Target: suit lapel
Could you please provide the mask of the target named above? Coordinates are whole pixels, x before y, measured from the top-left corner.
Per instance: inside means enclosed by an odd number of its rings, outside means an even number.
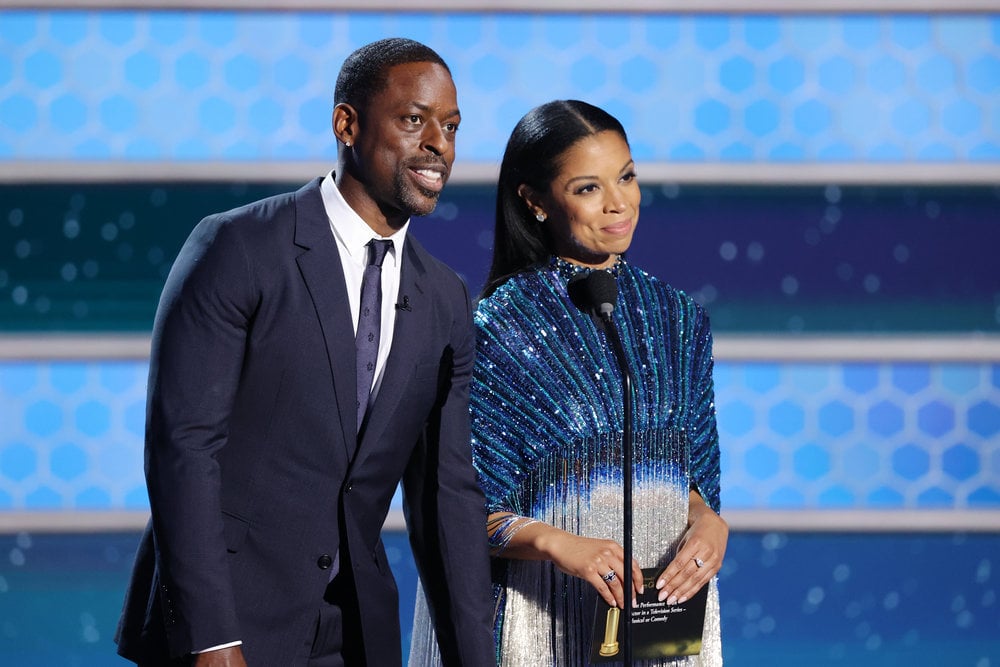
[[[352,319],[344,276],[336,241],[330,229],[319,186],[321,179],[317,179],[299,190],[296,196],[295,244],[306,249],[296,260],[301,274],[312,299],[323,334],[333,380],[337,404],[335,411],[339,417],[346,457],[350,460],[357,445],[356,422],[356,357]]]
[[[381,437],[404,395],[416,364],[420,361],[421,343],[430,327],[431,309],[430,295],[426,293],[423,278],[425,271],[412,239],[408,239],[405,247],[398,301],[409,303],[409,309],[397,309],[392,345],[378,394],[371,408],[371,413],[363,436],[355,465],[359,465],[369,454]]]

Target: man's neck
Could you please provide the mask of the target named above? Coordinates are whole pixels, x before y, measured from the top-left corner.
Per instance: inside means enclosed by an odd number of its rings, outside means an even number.
[[[382,237],[389,237],[405,225],[409,218],[405,212],[393,211],[387,214],[369,194],[363,184],[343,169],[343,165],[339,165],[335,175],[335,183],[342,196],[347,203],[375,233]]]

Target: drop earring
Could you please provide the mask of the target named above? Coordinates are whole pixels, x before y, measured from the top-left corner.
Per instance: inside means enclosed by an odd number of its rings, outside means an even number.
[[[536,220],[540,222],[544,222],[546,218],[546,215],[542,212],[537,212],[535,215]]]

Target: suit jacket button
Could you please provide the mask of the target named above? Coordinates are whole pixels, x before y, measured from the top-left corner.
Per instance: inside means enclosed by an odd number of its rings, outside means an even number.
[[[333,558],[328,554],[323,554],[318,558],[317,562],[317,566],[321,569],[325,570],[330,568],[333,563]]]

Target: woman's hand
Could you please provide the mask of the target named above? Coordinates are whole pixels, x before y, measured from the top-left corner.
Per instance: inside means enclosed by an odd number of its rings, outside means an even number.
[[[698,493],[692,490],[689,497],[689,509],[688,528],[679,543],[676,557],[668,565],[657,579],[658,599],[673,604],[682,603],[688,600],[720,571],[727,544],[729,529],[727,523],[707,505]]]
[[[582,537],[541,522],[514,515],[508,512],[498,512],[490,515],[489,520],[491,540],[501,541],[503,545],[494,551],[494,555],[506,558],[529,560],[550,560],[563,573],[580,578],[590,583],[608,604],[622,608],[625,602],[623,585],[624,569],[624,551],[622,546],[612,540]],[[631,566],[633,591],[632,599],[643,590],[643,576],[638,562],[633,558]],[[499,538],[497,533],[507,531],[507,536]]]
[[[624,594],[624,551],[621,545],[612,540],[581,537],[565,531],[552,528],[552,532],[540,541],[540,546],[549,556],[556,567],[561,571],[589,582],[609,605],[623,608],[625,603]],[[634,603],[636,594],[643,592],[643,575],[638,563],[633,557],[631,567],[632,584],[633,590],[632,599]]]

